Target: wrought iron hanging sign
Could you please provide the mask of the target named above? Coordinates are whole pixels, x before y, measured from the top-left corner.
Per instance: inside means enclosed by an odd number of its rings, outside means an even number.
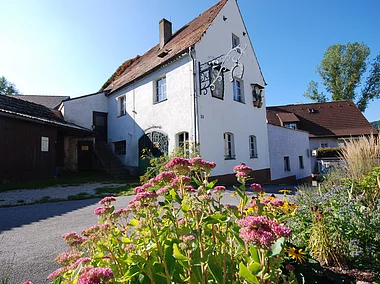
[[[217,84],[224,81],[224,73],[230,71],[229,76],[230,83],[236,78],[242,80],[244,73],[244,66],[241,59],[245,52],[247,45],[242,46],[238,45],[230,50],[227,54],[217,57],[204,63],[203,64],[199,63],[199,72],[200,94],[207,95],[210,89],[211,92],[215,90]]]

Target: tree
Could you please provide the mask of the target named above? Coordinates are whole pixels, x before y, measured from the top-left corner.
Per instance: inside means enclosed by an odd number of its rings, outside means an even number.
[[[0,79],[0,95],[19,95],[21,94],[19,90],[16,88],[15,84],[14,84],[10,82],[3,76],[1,76]]]
[[[326,90],[331,96],[331,101],[350,100],[355,102],[360,110],[363,111],[367,108],[369,102],[374,100],[380,98],[380,54],[371,62],[367,59],[371,52],[367,44],[354,42],[356,43],[348,43],[344,45],[338,44],[328,47],[320,64],[316,69]],[[304,96],[318,102],[324,102],[328,100],[327,96],[318,90],[318,83],[312,80],[309,84]],[[362,83],[363,87],[359,93],[356,91]],[[365,80],[363,78],[365,74],[369,74]],[[368,66],[370,71],[366,73]]]

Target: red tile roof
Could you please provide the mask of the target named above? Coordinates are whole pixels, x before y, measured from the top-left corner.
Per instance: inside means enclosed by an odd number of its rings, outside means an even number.
[[[162,65],[187,52],[189,48],[200,40],[215,18],[227,2],[229,0],[221,0],[213,6],[173,34],[172,38],[168,41],[162,49],[160,49],[160,45],[158,44],[145,53],[126,68],[122,74],[108,86],[105,90],[109,92],[113,92],[126,85],[150,73]],[[158,56],[167,49],[168,53],[166,56],[160,57]]]
[[[353,136],[368,135],[372,133],[376,134],[378,133],[367,120],[361,112],[352,101],[335,101],[337,102],[315,103],[267,107],[267,120],[269,124],[281,126],[281,122],[278,116],[293,114],[300,120],[297,123],[297,128],[301,130],[308,131],[310,137],[318,137]]]

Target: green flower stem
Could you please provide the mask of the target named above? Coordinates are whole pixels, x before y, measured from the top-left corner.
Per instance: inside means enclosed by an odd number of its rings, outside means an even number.
[[[156,243],[158,250],[161,262],[164,266],[167,282],[169,284],[171,283],[171,278],[168,269],[164,254],[163,253],[162,248],[158,239],[158,237],[155,229],[153,225],[153,219],[151,215],[150,217],[150,227]]]

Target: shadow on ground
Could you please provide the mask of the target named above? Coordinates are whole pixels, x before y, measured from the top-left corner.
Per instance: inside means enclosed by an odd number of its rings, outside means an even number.
[[[65,214],[69,212],[74,211],[95,204],[101,199],[99,198],[96,199],[90,199],[73,201],[69,201],[49,203],[28,205],[3,208],[0,208],[0,232],[32,223],[53,217]]]

